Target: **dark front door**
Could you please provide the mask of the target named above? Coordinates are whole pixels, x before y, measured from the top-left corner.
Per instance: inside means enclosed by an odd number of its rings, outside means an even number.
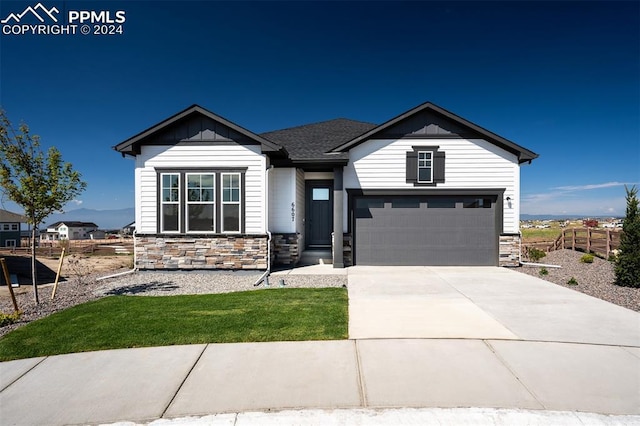
[[[305,232],[306,230],[306,243],[307,247],[319,247],[331,245],[331,235],[333,228],[333,186],[331,181],[306,181],[306,207],[305,211],[306,221]]]

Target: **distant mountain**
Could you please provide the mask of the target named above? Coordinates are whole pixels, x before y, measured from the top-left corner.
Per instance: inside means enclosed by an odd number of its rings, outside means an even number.
[[[49,225],[59,221],[73,221],[92,222],[98,225],[99,229],[104,230],[109,230],[120,229],[127,225],[135,220],[135,213],[134,208],[130,208],[111,210],[99,210],[82,208],[80,209],[70,210],[64,213],[53,214],[46,219],[45,223],[42,224],[41,228],[45,228]]]
[[[587,218],[600,219],[609,219],[613,216],[593,215],[563,215],[541,214],[534,214],[536,215],[528,214],[521,214],[520,217],[521,220],[560,220],[583,219]]]

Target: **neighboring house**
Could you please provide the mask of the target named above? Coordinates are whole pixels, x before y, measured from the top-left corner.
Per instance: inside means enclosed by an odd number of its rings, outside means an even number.
[[[133,235],[133,234],[135,231],[135,221],[132,222],[126,225],[121,229],[121,233],[124,235]]]
[[[123,155],[135,156],[136,267],[143,269],[266,269],[269,249],[274,263],[295,264],[306,249],[329,250],[335,268],[349,265],[513,265],[519,262],[520,165],[537,158],[537,154],[433,104],[427,102],[380,125],[339,119],[260,134],[255,134],[199,106],[194,105],[113,147]]]
[[[98,230],[98,226],[92,222],[70,221],[59,221],[47,227],[46,232],[41,232],[40,241],[76,240],[83,240],[92,238],[90,235]]]
[[[20,247],[21,243],[21,223],[26,223],[27,218],[21,215],[6,210],[0,209],[0,247]]]
[[[105,239],[106,237],[106,232],[102,230],[93,230],[95,231],[90,231],[88,234],[90,239],[95,240],[101,239]]]

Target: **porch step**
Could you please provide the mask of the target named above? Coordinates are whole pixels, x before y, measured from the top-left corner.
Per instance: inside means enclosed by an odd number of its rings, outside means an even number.
[[[302,266],[306,265],[327,264],[332,264],[332,253],[330,249],[322,250],[315,249],[311,250],[306,250],[302,252],[298,265]]]

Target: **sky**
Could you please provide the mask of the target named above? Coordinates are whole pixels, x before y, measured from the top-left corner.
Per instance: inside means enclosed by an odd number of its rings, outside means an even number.
[[[0,33],[0,105],[14,124],[27,123],[33,133],[41,136],[43,147],[56,146],[88,184],[86,191],[66,207],[105,210],[134,207],[134,161],[115,152],[111,147],[195,103],[256,133],[342,117],[380,124],[428,100],[462,117],[541,155],[521,170],[521,214],[561,214],[595,216],[624,216],[625,186],[640,184],[640,2],[527,2],[521,1],[499,2],[360,2],[66,1],[40,1],[47,10],[57,7],[59,24],[77,24],[76,34],[12,34],[14,21]],[[117,34],[93,34],[95,22],[68,21],[73,12],[108,12]],[[0,21],[39,3],[1,0]],[[18,212],[20,208],[3,199],[0,207]],[[20,23],[39,23],[28,13]],[[89,23],[90,35],[79,32],[83,23]]]

